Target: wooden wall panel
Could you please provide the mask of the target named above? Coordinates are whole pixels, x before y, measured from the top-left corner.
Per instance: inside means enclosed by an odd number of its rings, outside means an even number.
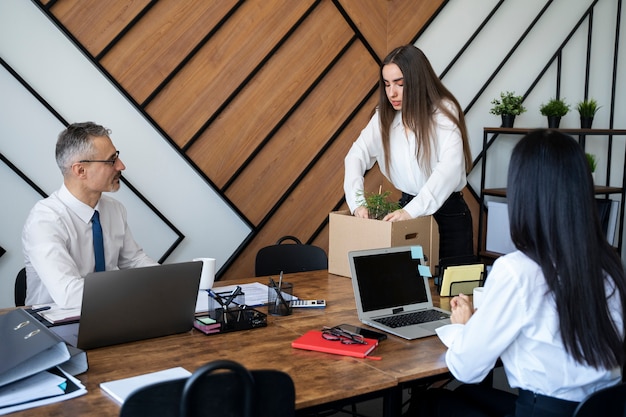
[[[147,107],[147,111],[174,140],[181,147],[197,132],[216,110],[226,102],[230,96],[249,75],[267,56],[277,44],[307,11],[311,1],[272,0],[274,1],[252,1],[244,3],[237,11],[204,47]]]
[[[353,32],[331,3],[323,3],[314,10],[252,80],[248,84],[229,104],[220,115],[203,133],[187,152],[190,157],[207,176],[221,189],[255,151],[272,131],[313,85],[316,80],[348,44],[353,36]]]
[[[167,0],[158,2],[102,59],[101,63],[108,71],[133,97],[137,102],[142,103],[187,56],[235,5],[237,0],[207,1],[201,0],[189,1]]]
[[[45,11],[54,16],[130,96],[135,99],[139,106],[199,169],[233,207],[246,217],[253,229],[249,238],[218,273],[218,279],[233,279],[254,274],[254,258],[258,249],[274,242],[283,235],[290,234],[328,250],[328,213],[337,208],[345,208],[343,197],[343,157],[371,116],[377,100],[378,63],[393,47],[413,41],[422,27],[445,0],[229,0],[217,1],[195,0],[107,0],[38,0]],[[366,175],[366,191],[376,190],[380,185],[398,195],[375,167]]]
[[[412,42],[421,29],[433,15],[445,2],[445,0],[424,0],[416,1],[394,0],[389,0],[387,34],[386,38],[388,46],[385,55],[396,47]]]
[[[387,29],[388,1],[341,0],[340,4],[358,29],[378,56],[381,60],[387,53]]]
[[[63,0],[50,3],[52,4],[51,11],[73,36],[80,40],[81,44],[95,57],[151,2],[149,0],[125,1],[79,0]]]
[[[357,43],[349,49],[318,86],[287,122],[246,168],[225,194],[254,223],[259,222],[268,211],[272,209],[278,198],[291,186],[294,179],[321,149],[323,142],[318,139],[322,137],[330,137],[350,114],[354,108],[353,103],[358,103],[363,97],[363,92],[372,88],[372,81],[378,73],[378,65],[363,49],[362,45]],[[345,74],[350,74],[349,82],[345,82]]]
[[[259,249],[265,246],[274,244],[280,237],[287,235],[294,235],[304,242],[311,240],[319,226],[327,222],[329,213],[333,211],[338,201],[337,196],[337,190],[342,190],[344,169],[343,162],[345,155],[362,129],[367,123],[377,102],[377,98],[374,94],[366,103],[345,128],[335,139],[319,161],[313,166],[311,170],[290,194],[288,199],[271,216],[260,232],[239,258],[237,264],[228,270],[223,278],[227,279],[253,275],[255,256]],[[328,252],[328,235],[324,238],[314,243]]]

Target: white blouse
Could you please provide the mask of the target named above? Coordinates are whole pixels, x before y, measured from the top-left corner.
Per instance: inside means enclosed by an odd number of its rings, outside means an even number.
[[[488,277],[480,307],[465,325],[453,324],[441,327],[436,332],[449,349],[446,354],[446,364],[456,379],[466,383],[476,383],[482,381],[500,357],[511,387],[525,389],[536,393],[572,401],[580,401],[594,391],[617,383],[622,379],[619,367],[610,370],[596,369],[576,362],[566,351],[561,339],[555,301],[548,288],[540,267],[519,250],[497,259]],[[619,298],[612,295],[608,300],[611,313],[619,329],[622,329],[622,316]],[[607,295],[613,290],[607,284]]]
[[[391,168],[385,166],[385,162],[378,111],[376,112],[353,145],[345,158],[345,166],[344,189],[346,201],[352,213],[360,204],[358,195],[364,191],[364,175],[377,161],[384,176],[400,191],[416,196],[404,209],[413,217],[434,214],[454,191],[460,191],[466,186],[466,177],[462,138],[457,126],[441,112],[437,111],[434,118],[436,127],[431,160],[432,173],[429,177],[424,173],[419,164],[416,152],[416,140],[413,132],[407,132],[403,125],[401,112],[397,112],[390,129]]]

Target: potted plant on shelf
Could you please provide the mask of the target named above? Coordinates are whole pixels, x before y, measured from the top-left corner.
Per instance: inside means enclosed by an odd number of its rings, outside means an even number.
[[[526,109],[522,104],[523,100],[523,96],[516,96],[514,92],[507,91],[507,92],[500,92],[500,99],[493,99],[491,103],[493,106],[490,111],[491,114],[500,115],[502,119],[502,127],[513,127],[515,116],[525,113]]]
[[[580,115],[581,127],[582,128],[590,129],[596,112],[602,107],[597,105],[597,101],[594,99],[586,99],[581,101],[577,105],[577,109]]]
[[[597,167],[597,160],[595,155],[594,154],[586,153],[587,162],[588,162],[592,177],[595,184],[595,171]]]
[[[382,192],[382,186],[381,186],[378,193],[373,192],[369,193],[363,193],[359,194],[360,201],[360,205],[366,207],[368,210],[368,215],[370,219],[382,220],[387,214],[401,208],[398,202],[394,201],[389,201],[389,196],[391,195],[391,191]]]
[[[547,116],[548,120],[548,128],[558,128],[560,123],[560,119],[568,113],[570,109],[570,105],[565,102],[563,99],[554,98],[549,100],[546,104],[542,104],[540,107],[540,111],[542,115]]]

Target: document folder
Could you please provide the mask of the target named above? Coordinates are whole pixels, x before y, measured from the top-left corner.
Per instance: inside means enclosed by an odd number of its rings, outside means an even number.
[[[40,322],[22,309],[17,309],[0,316],[0,360],[0,386],[2,386],[45,370],[52,368],[69,360],[71,355],[65,342]]]
[[[443,275],[441,287],[440,296],[454,296],[460,293],[471,294],[474,287],[480,286],[484,280],[484,264],[473,264],[469,265],[448,266],[443,272]]]

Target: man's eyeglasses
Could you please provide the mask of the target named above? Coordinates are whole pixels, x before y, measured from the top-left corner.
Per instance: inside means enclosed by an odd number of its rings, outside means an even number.
[[[335,327],[324,327],[322,330],[322,337],[327,340],[334,341],[339,341],[344,344],[368,344],[361,335],[356,334],[348,332],[342,329]]]
[[[82,163],[93,163],[91,162],[105,163],[110,164],[112,167],[118,161],[119,157],[119,150],[117,150],[114,157],[111,158],[113,159],[105,160],[81,160],[77,162]]]

